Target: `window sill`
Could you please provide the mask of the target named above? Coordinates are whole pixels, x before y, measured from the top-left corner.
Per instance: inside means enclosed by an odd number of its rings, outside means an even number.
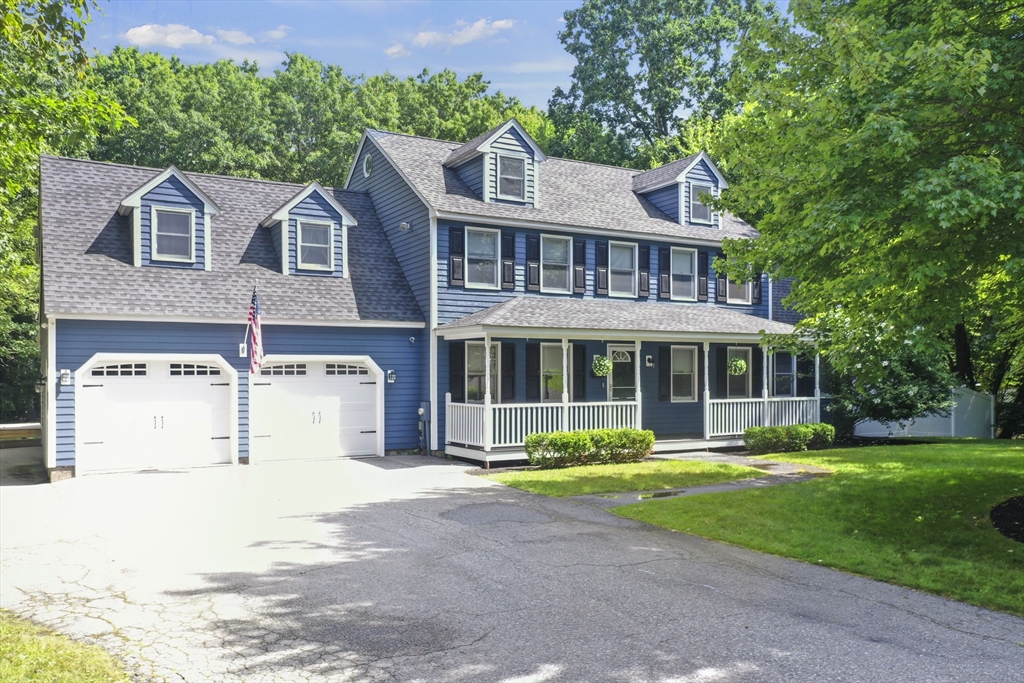
[[[334,268],[328,267],[317,266],[302,264],[296,266],[296,270],[320,273],[334,273]]]
[[[467,282],[464,284],[464,288],[469,289],[479,290],[496,291],[500,291],[500,286],[496,285],[473,283]]]
[[[697,297],[687,298],[681,298],[672,296],[669,301],[682,302],[697,302]]]
[[[673,398],[671,399],[671,403],[698,403],[700,399],[694,398],[689,398],[685,399],[681,398]]]
[[[608,297],[619,298],[633,298],[633,299],[637,298],[637,294],[633,293],[618,293],[609,291]]]
[[[152,255],[150,260],[154,262],[161,262],[183,264],[195,264],[195,258],[191,258],[185,257],[186,258],[158,255]]]

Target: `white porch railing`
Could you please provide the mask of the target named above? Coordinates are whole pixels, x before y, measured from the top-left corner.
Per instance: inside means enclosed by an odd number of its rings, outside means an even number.
[[[637,420],[637,406],[635,402],[614,401],[610,402],[572,403],[568,404],[569,414],[569,431],[629,427],[635,427]]]
[[[759,399],[736,399],[714,400],[709,401],[708,420],[708,438],[742,435],[747,428],[758,426],[783,426],[818,422],[818,398],[777,398]]]
[[[446,412],[446,429],[448,436],[448,441],[469,445],[484,446],[484,404],[447,403]]]

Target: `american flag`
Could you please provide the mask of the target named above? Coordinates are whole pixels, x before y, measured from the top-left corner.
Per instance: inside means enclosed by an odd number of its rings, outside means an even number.
[[[250,373],[254,375],[263,364],[263,353],[262,338],[260,320],[260,306],[257,291],[254,287],[249,313],[248,321],[251,332],[250,343]]]

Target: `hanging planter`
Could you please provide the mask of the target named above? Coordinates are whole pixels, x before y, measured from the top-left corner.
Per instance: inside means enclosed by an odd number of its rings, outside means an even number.
[[[607,377],[612,371],[612,362],[607,356],[595,356],[593,360],[592,369],[593,374],[597,377]]]
[[[729,359],[727,365],[728,373],[733,376],[741,376],[745,374],[747,370],[747,364],[745,360],[741,358],[735,357]]]

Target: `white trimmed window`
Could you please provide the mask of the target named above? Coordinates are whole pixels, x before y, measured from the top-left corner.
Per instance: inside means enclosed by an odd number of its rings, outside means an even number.
[[[222,373],[218,367],[203,364],[185,363],[170,363],[169,368],[169,376],[218,376]]]
[[[571,256],[572,238],[543,235],[541,239],[541,292],[570,293]]]
[[[637,296],[637,244],[625,243],[609,242],[609,296],[632,297]]]
[[[743,304],[750,305],[752,300],[752,286],[749,282],[740,284],[728,279],[727,281],[726,302],[729,304]]]
[[[91,371],[91,376],[95,377],[130,376],[147,376],[147,365],[144,363],[124,363],[122,364],[111,364],[93,367]]]
[[[484,354],[485,344],[481,342],[466,342],[466,401],[470,403],[483,403],[486,389],[485,379],[486,375],[486,359]],[[496,404],[500,395],[499,379],[500,375],[500,343],[492,342],[490,348],[490,375],[491,401]]]
[[[796,382],[796,364],[795,359],[792,353],[779,351],[773,355],[774,372],[773,375],[773,396],[795,396]]]
[[[333,223],[299,220],[297,223],[298,269],[334,271],[333,236],[334,228]]]
[[[275,364],[262,367],[260,371],[260,376],[305,376],[307,373],[306,363],[289,363],[287,364]]]
[[[671,402],[691,402],[697,400],[697,348],[690,346],[673,346],[671,350]]]
[[[713,190],[712,186],[705,184],[690,183],[690,219],[691,223],[695,223],[712,224],[712,211],[710,206],[704,204],[700,198],[701,193],[712,194]]]
[[[152,256],[153,260],[184,262],[195,262],[194,250],[195,214],[194,210],[163,207],[153,207],[152,216],[153,229]]]
[[[525,193],[526,181],[525,177],[526,167],[526,159],[521,157],[498,155],[498,198],[511,199],[521,201],[525,200]]]
[[[541,343],[541,402],[546,403],[561,403],[563,390],[571,393],[571,374],[569,380],[570,384],[566,384],[567,380],[563,372],[562,353],[562,344]],[[572,347],[568,351],[569,356],[567,359],[570,370],[572,361]]]
[[[499,242],[500,230],[477,228],[466,228],[466,277],[465,284],[467,288],[498,289]]]
[[[727,398],[749,398],[751,391],[752,363],[751,362],[751,349],[747,347],[729,347],[727,350],[727,357],[730,362],[735,358],[743,359],[745,366],[745,372],[737,376],[727,372]]]
[[[679,248],[673,248],[671,252],[671,300],[696,301],[696,260],[697,254],[696,250]]]

